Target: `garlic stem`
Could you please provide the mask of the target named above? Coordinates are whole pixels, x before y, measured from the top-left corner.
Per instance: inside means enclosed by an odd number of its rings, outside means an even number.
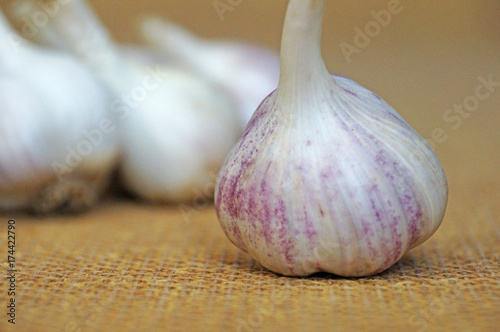
[[[16,21],[20,26],[26,26],[26,18],[33,18],[39,16],[40,8],[39,4],[32,0],[27,0],[23,1],[15,1],[9,9],[11,19]],[[68,52],[70,51],[67,47],[51,29],[46,29],[45,33],[41,34],[36,34],[35,37],[39,44],[44,45],[49,45],[58,50]],[[24,37],[30,37],[29,35]]]
[[[0,11],[0,38],[2,38],[3,40],[4,34],[5,34],[10,32],[11,34],[12,30],[12,29],[7,21],[7,20],[4,14]]]
[[[99,23],[89,7],[85,2],[78,0],[72,0],[62,8],[64,14],[58,15],[55,22],[59,22],[58,26],[63,26],[65,29],[59,29],[59,36],[63,38],[72,49],[76,53],[83,56],[88,57],[93,53],[106,54],[112,60],[119,58],[118,51],[114,46],[107,30]],[[78,42],[82,42],[82,37],[85,45],[91,48],[83,49],[83,44]]]
[[[108,31],[102,26],[88,5],[84,1],[78,0],[73,0],[61,6],[61,12],[50,20],[49,24],[40,30],[41,37],[48,37],[51,35],[57,35],[62,43],[72,52],[77,55],[100,73],[117,90],[122,91],[130,88],[128,82],[130,82],[130,72],[122,69],[127,66],[121,56],[119,50],[111,38]]]
[[[280,62],[281,60],[281,73],[278,91],[281,97],[291,97],[303,93],[307,93],[308,89],[314,89],[317,85],[309,83],[313,80],[333,80],[327,70],[321,55],[321,46],[322,24],[324,14],[325,0],[290,0],[285,20],[282,40]]]
[[[12,28],[8,22],[4,14],[0,10],[0,56],[3,57],[8,53],[12,52],[13,48],[14,39],[17,35]]]
[[[200,59],[200,52],[204,45],[205,41],[184,29],[174,24],[156,17],[152,17],[147,19],[142,26],[141,31],[143,38],[154,45],[160,45],[172,55],[177,58],[181,58],[188,63],[193,64],[197,67],[204,67],[199,63]]]

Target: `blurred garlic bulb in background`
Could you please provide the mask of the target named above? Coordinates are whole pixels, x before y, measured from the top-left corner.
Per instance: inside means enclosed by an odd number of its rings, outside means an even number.
[[[237,100],[240,111],[240,119],[242,126],[246,125],[257,108],[264,98],[277,88],[280,69],[278,54],[264,48],[249,44],[224,41],[203,40],[181,27],[157,18],[150,18],[145,20],[142,26],[142,35],[145,40],[162,51],[172,59],[226,88]]]
[[[151,201],[161,201],[176,202],[192,200],[197,191],[215,180],[215,176],[225,156],[241,132],[233,99],[221,88],[192,73],[169,66],[144,66],[149,57],[134,60],[134,56],[126,56],[114,43],[104,28],[84,1],[74,0],[66,4],[60,6],[60,11],[39,34],[39,39],[43,41],[58,40],[52,43],[58,47],[63,47],[77,55],[94,69],[110,85],[117,97],[111,109],[118,114],[121,128],[123,157],[121,167],[121,176],[126,187],[133,193]],[[36,4],[29,0],[31,8],[36,8]]]
[[[122,172],[125,182],[130,190],[151,201],[162,201],[179,202],[192,200],[196,193],[215,181],[215,176],[226,155],[240,132],[235,116],[234,107],[223,94],[199,78],[170,68],[169,73],[157,90],[153,90],[142,103],[141,110],[132,110],[128,119],[123,124],[123,142],[125,150]]]
[[[117,134],[112,130],[113,118],[109,111],[111,103],[111,93],[92,71],[69,55],[54,52],[30,44],[15,33],[0,11],[0,210],[23,209],[38,212],[49,212],[60,209],[77,211],[93,204],[106,187],[118,156]]]

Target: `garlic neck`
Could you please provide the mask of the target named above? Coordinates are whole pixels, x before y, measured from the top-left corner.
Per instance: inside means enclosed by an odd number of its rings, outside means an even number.
[[[206,60],[201,56],[205,50],[205,41],[199,38],[185,29],[172,23],[156,18],[151,18],[144,22],[142,29],[142,36],[151,44],[161,48],[174,58],[179,59],[198,70],[205,70],[205,66],[207,66]]]
[[[281,97],[286,99],[304,93],[308,93],[311,89],[315,89],[322,84],[332,80],[332,79],[325,66],[321,53],[322,22],[324,14],[325,0],[290,0],[286,14],[282,39],[280,60],[281,64],[281,71],[278,92]]]
[[[61,6],[61,13],[53,17],[50,26],[40,30],[41,32],[51,36],[51,38],[57,37],[62,44],[70,51],[75,54],[100,74],[110,85],[117,90],[121,90],[129,88],[133,76],[128,69],[128,63],[124,60],[106,28],[101,24],[93,12],[83,0],[72,0]]]
[[[0,10],[0,55],[1,59],[5,59],[6,57],[11,58],[16,56],[13,54],[16,50],[16,45],[19,45],[21,42],[21,38],[17,34],[11,27],[3,13]]]

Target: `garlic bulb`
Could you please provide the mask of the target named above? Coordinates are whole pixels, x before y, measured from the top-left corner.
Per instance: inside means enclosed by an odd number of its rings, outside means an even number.
[[[240,113],[240,122],[245,126],[263,99],[276,89],[279,78],[279,57],[273,52],[264,48],[249,44],[221,41],[207,41],[199,38],[179,26],[154,18],[146,19],[142,27],[143,38],[160,49],[172,59],[219,84],[229,91],[237,100]]]
[[[4,16],[0,13],[0,206],[0,210],[23,209],[38,212],[49,212],[60,209],[80,210],[93,204],[105,188],[118,156],[117,135],[112,131],[113,118],[109,111],[111,96],[106,87],[91,71],[70,56],[50,51],[30,44],[15,33],[8,24]]]
[[[291,276],[304,276],[322,271],[344,276],[365,276],[378,273],[390,267],[410,249],[421,244],[435,232],[443,219],[447,198],[447,182],[442,166],[426,141],[420,136],[386,103],[373,93],[347,78],[329,75],[321,57],[320,42],[325,0],[290,0],[285,21],[281,52],[281,75],[278,89],[265,100],[253,116],[244,134],[230,152],[218,176],[215,197],[216,210],[223,229],[234,245],[247,252],[265,267],[278,273]]]
[[[60,13],[52,18],[49,24],[39,34],[57,35],[58,40],[96,70],[115,92],[118,98],[113,104],[113,110],[119,114],[123,155],[121,167],[121,176],[126,187],[133,193],[145,199],[161,202],[191,201],[197,192],[214,181],[215,176],[225,156],[241,132],[232,98],[220,88],[195,75],[173,67],[156,66],[150,67],[142,65],[148,58],[136,61],[122,54],[84,1],[74,0],[61,7]]]

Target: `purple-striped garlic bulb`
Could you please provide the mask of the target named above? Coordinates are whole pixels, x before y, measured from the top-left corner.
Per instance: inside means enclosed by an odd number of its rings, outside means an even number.
[[[349,79],[328,74],[321,56],[320,41],[325,0],[290,0],[284,27],[281,54],[281,75],[278,88],[261,105],[252,118],[243,135],[230,152],[218,176],[215,195],[216,208],[221,225],[231,242],[272,271],[289,276],[304,276],[323,271],[343,276],[368,276],[385,270],[394,264],[410,249],[420,245],[436,231],[443,218],[447,201],[447,182],[442,166],[427,142],[406,123],[396,111],[376,95]]]

